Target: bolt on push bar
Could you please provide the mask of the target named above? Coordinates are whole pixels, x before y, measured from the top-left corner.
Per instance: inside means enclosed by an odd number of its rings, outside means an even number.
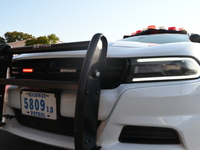
[[[101,78],[103,67],[105,66],[107,51],[107,41],[106,37],[102,34],[99,33],[94,35],[90,41],[78,42],[58,44],[46,45],[29,46],[23,47],[11,48],[8,44],[4,44],[0,45],[0,108],[1,124],[5,125],[2,121],[3,113],[2,115],[5,87],[7,85],[14,85],[30,87],[37,88],[48,88],[52,87],[55,89],[62,89],[77,90],[74,126],[75,134],[74,132],[75,148],[77,150],[99,150],[102,148],[96,144],[97,138],[98,114],[99,102],[101,86]],[[7,68],[11,65],[12,59],[13,54],[36,53],[46,52],[65,51],[87,50],[82,67],[79,83],[75,83],[63,81],[32,80],[20,79],[16,79],[6,78]]]

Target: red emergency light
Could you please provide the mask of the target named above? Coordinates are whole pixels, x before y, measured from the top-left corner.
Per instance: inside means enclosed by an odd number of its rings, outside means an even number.
[[[176,30],[176,27],[169,27],[168,30]]]
[[[156,29],[156,26],[155,25],[151,25],[146,28],[148,29]]]
[[[183,28],[179,28],[178,31],[183,31],[185,29]]]
[[[32,73],[33,72],[33,68],[23,68],[22,71],[24,73]]]
[[[142,32],[141,30],[137,30],[136,33],[136,34]]]

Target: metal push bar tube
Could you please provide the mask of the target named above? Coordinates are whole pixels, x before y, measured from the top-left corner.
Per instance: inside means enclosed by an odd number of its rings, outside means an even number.
[[[92,39],[88,48],[88,50],[83,64],[77,93],[77,97],[75,113],[75,149],[78,150],[98,150],[101,148],[100,147],[96,145],[97,137],[98,116],[99,102],[101,86],[101,76],[103,68],[105,65],[106,58],[107,52],[107,41],[105,37],[101,34],[96,34]]]
[[[90,42],[90,41],[59,44],[32,46],[12,48],[7,44],[0,45],[0,116],[2,116],[3,106],[5,87],[7,85],[15,85],[28,87],[39,88],[62,89],[78,90],[77,93],[77,97],[75,115],[75,121],[74,125],[75,129],[75,150],[98,150],[101,148],[96,145],[97,131],[98,112],[100,92],[101,86],[101,78],[102,70],[105,64],[107,52],[107,41],[105,37],[101,34],[95,34]],[[74,83],[62,81],[51,81],[37,80],[15,79],[6,79],[7,68],[9,67],[12,61],[12,54],[33,53],[47,52],[64,51],[69,51],[84,50],[88,49],[83,64],[79,83]]]
[[[0,85],[4,84],[5,85],[15,85],[27,87],[38,88],[55,89],[73,90],[77,90],[78,88],[78,83],[67,82],[63,81],[59,81],[43,80],[36,80],[20,79],[1,79],[0,77]]]
[[[0,78],[5,79],[6,77],[7,69],[10,65],[12,59],[12,55],[3,55],[9,48],[10,50],[10,46],[7,44],[2,44],[4,45],[0,45]],[[0,116],[2,116],[3,110],[4,95],[5,91],[5,86],[6,86],[5,84],[1,84],[0,87]],[[2,117],[0,117],[1,124],[3,125],[5,123],[2,123]]]
[[[66,43],[58,44],[49,44],[39,45],[31,46],[21,47],[17,47],[9,49],[8,50],[3,53],[5,54],[14,54],[31,53],[35,53],[48,52],[65,51],[69,51],[86,50],[88,48],[89,42],[90,41],[85,41],[81,42]]]

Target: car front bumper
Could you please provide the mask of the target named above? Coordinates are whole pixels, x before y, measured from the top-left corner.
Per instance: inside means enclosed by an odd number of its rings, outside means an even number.
[[[145,149],[154,150],[189,150],[200,149],[200,144],[198,140],[200,137],[200,81],[198,80],[190,80],[180,81],[139,83],[129,84],[124,84],[115,89],[103,90],[101,92],[99,110],[99,116],[98,118],[101,122],[98,129],[97,145],[101,146],[103,150],[114,150],[112,149],[120,150],[125,149],[130,150],[141,150]],[[167,128],[172,129],[177,132],[180,143],[178,144],[170,144],[127,142],[119,142],[120,135],[124,126],[129,126]],[[74,138],[62,135],[47,132],[23,126],[15,119],[10,120],[5,118],[6,125],[2,129],[12,133],[35,141],[44,143],[69,149],[74,149]],[[8,114],[15,115],[13,109],[14,108],[20,109],[20,92],[22,88],[17,86],[9,86],[6,91],[4,114]],[[75,103],[76,99],[76,91],[63,91],[61,95],[60,112],[61,116],[74,118]]]

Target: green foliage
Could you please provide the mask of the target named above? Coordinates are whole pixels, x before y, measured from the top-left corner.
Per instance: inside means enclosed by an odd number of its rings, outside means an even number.
[[[0,36],[0,44],[5,43],[6,43],[4,38]]]
[[[47,36],[48,40],[50,43],[48,44],[53,44],[57,43],[60,39],[54,34],[51,34]]]
[[[47,36],[43,36],[37,37],[37,38],[29,34],[21,32],[14,31],[12,32],[6,32],[2,38],[0,35],[0,44],[3,43],[7,43],[19,41],[26,40],[26,46],[31,45],[50,44],[53,44],[58,43],[59,39],[60,40],[55,34],[51,34]]]
[[[37,38],[37,43],[35,44],[50,44],[47,37],[45,36],[41,36]]]
[[[55,34],[51,34],[47,36],[41,36],[37,38],[33,38],[29,40],[26,41],[26,46],[32,45],[47,44],[54,44],[58,42],[59,40],[59,39]]]
[[[33,44],[37,43],[37,39],[35,38],[30,39],[32,40],[28,40],[25,42],[27,47],[29,45],[35,45]]]
[[[7,43],[19,41],[24,40],[32,39],[34,37],[31,35],[26,33],[14,31],[12,32],[7,32],[4,34],[5,40]]]

